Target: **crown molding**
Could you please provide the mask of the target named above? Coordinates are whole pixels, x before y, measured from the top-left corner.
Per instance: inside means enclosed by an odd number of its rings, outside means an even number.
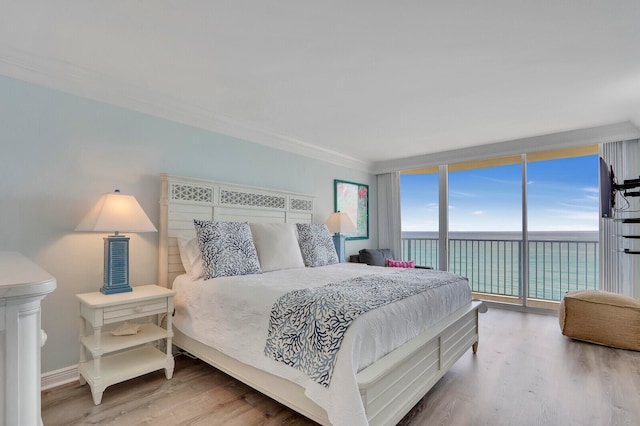
[[[265,129],[214,113],[200,106],[189,103],[184,100],[118,80],[96,71],[52,58],[46,58],[0,45],[0,74],[12,78],[81,97],[219,133],[295,154],[360,171],[371,173],[374,163],[352,157]]]
[[[408,170],[454,163],[479,160],[556,149],[630,140],[640,138],[640,130],[629,121],[538,136],[494,143],[418,156],[373,163],[373,174],[379,174],[397,171]]]

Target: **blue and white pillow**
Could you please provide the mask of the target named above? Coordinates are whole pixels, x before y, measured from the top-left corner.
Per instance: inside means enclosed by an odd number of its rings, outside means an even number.
[[[249,225],[245,222],[227,222],[205,221],[195,219],[194,223],[205,269],[203,278],[208,279],[217,277],[256,274],[261,272],[258,256],[253,242]]]
[[[338,258],[334,244],[328,228],[325,224],[304,224],[300,223],[295,225],[297,225],[300,248],[305,265],[309,267],[324,266],[339,263]]]

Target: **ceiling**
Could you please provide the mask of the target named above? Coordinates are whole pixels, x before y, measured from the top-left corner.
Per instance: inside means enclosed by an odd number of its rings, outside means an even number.
[[[636,0],[585,1],[581,0],[465,0],[452,2],[351,0],[315,2],[299,0],[170,1],[4,0],[0,20],[0,74],[298,153],[366,169],[389,161],[625,121],[640,125],[640,3]]]

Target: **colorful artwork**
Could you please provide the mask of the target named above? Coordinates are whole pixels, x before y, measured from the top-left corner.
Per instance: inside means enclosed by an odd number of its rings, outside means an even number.
[[[368,185],[338,180],[334,180],[335,198],[335,211],[346,213],[356,225],[357,231],[353,233],[346,233],[347,240],[360,239],[369,239],[369,208],[368,201],[369,189]]]

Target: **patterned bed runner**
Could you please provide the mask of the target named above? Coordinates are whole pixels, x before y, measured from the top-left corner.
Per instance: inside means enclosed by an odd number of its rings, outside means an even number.
[[[304,372],[315,381],[325,387],[329,386],[338,350],[349,326],[358,316],[372,309],[460,280],[460,276],[442,271],[405,269],[386,275],[367,275],[320,287],[297,290],[292,291],[280,297],[272,308],[268,335],[265,347],[265,355],[277,361],[284,363]]]

